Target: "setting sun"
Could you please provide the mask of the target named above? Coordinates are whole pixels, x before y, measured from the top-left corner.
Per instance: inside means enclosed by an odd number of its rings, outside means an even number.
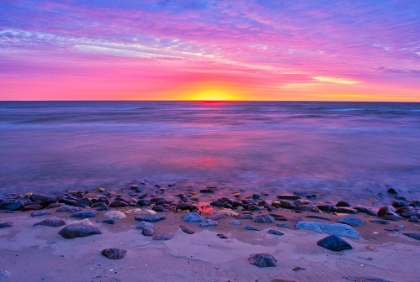
[[[238,88],[233,85],[221,82],[197,82],[188,87],[180,89],[180,94],[183,98],[187,100],[206,101],[224,101],[239,100],[244,99],[244,91],[239,90]]]

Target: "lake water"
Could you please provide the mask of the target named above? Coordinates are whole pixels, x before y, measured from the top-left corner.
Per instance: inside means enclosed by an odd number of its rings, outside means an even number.
[[[123,187],[144,180],[162,185],[175,184],[179,187],[191,185],[200,189],[210,185],[219,187],[221,193],[229,194],[233,191],[242,191],[249,194],[262,192],[274,195],[281,192],[315,191],[333,199],[344,199],[366,203],[368,197],[374,197],[381,201],[387,202],[386,188],[394,187],[409,199],[420,198],[420,103],[342,103],[308,102],[98,102],[87,102],[0,102],[0,194],[31,191],[45,192],[62,191],[66,189],[91,189],[98,186],[113,188]]]

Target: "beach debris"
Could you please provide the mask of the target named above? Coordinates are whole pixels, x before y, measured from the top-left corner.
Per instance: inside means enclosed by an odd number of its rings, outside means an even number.
[[[162,234],[156,235],[151,239],[156,240],[168,240],[172,239],[175,235],[174,233],[166,233]]]
[[[31,213],[31,217],[39,217],[47,215],[51,215],[51,213],[47,211],[36,211]]]
[[[104,218],[111,219],[119,219],[126,218],[126,217],[125,213],[124,213],[120,211],[110,211],[103,214]]]
[[[82,210],[84,211],[75,212],[70,215],[71,217],[80,218],[93,218],[97,215],[97,211],[93,210]]]
[[[33,226],[39,226],[37,225],[52,227],[57,227],[65,225],[67,223],[63,220],[57,219],[47,219],[43,220],[34,224]]]
[[[82,221],[83,222],[71,224],[65,227],[58,232],[63,238],[70,239],[78,237],[84,237],[98,234],[102,234],[102,233],[98,227],[94,226],[90,222]]]
[[[206,219],[202,221],[199,226],[202,227],[214,226],[218,226],[218,225],[217,221],[215,221],[210,219]]]
[[[355,229],[348,225],[339,223],[332,224],[324,222],[314,222],[304,221],[300,221],[294,226],[298,229],[302,229],[311,230],[320,233],[325,233],[340,236],[344,236],[349,237],[355,239],[359,238],[360,235]]]
[[[156,222],[161,221],[166,219],[166,216],[162,215],[163,216],[149,217],[135,217],[135,220],[139,221],[152,222]]]
[[[281,236],[285,234],[277,230],[273,229],[269,229],[267,232],[268,234],[272,234],[274,235]]]
[[[194,229],[191,228],[191,227],[183,225],[179,225],[179,226],[184,233],[189,234],[193,234],[195,233]]]
[[[338,221],[336,222],[345,224],[355,227],[361,226],[363,223],[363,221],[357,217],[350,215],[348,215],[338,220]]]
[[[260,231],[260,230],[254,227],[248,225],[244,227],[245,230],[256,231]]]
[[[259,223],[274,223],[275,220],[274,217],[273,217],[269,215],[259,215],[255,217],[254,222]]]
[[[154,225],[153,224],[149,222],[142,221],[140,222],[136,225],[136,229],[150,228],[154,228]]]
[[[420,233],[403,233],[403,235],[404,235],[411,238],[416,240],[420,240]]]
[[[155,229],[147,227],[145,227],[142,229],[142,233],[144,236],[148,236],[150,237],[154,235],[155,233]]]
[[[194,212],[192,212],[185,214],[183,217],[184,221],[187,222],[202,222],[203,220],[203,219],[198,213]]]
[[[251,254],[248,259],[249,263],[261,268],[266,267],[275,267],[277,262],[277,260],[273,255],[265,253],[261,253],[263,254]]]
[[[124,258],[124,257],[127,252],[128,251],[124,249],[114,248],[108,248],[101,251],[101,254],[109,259],[120,259]]]
[[[64,205],[60,207],[55,211],[58,212],[67,212],[72,213],[80,211],[82,211],[82,208],[74,206]]]
[[[344,240],[339,237],[335,235],[331,235],[322,239],[317,242],[317,245],[325,248],[332,251],[337,251],[348,250],[352,249],[352,246]]]

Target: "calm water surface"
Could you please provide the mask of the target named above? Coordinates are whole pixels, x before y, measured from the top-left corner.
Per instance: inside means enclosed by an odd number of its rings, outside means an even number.
[[[386,192],[382,198],[376,194],[392,186],[402,191],[403,195],[409,198],[420,198],[420,103],[358,103],[274,102],[230,102],[214,103],[192,102],[0,102],[0,193],[35,191],[49,192],[70,189],[90,189],[97,186],[120,187],[132,182],[145,180],[163,185],[176,183],[178,187],[189,185],[202,188],[208,185],[216,185],[227,194],[242,189],[245,193],[264,192],[274,195],[278,192],[317,191],[334,198],[363,201],[372,196],[382,201],[387,201]]]

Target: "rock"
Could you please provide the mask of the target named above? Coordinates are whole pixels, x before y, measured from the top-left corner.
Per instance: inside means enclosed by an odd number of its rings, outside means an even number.
[[[280,203],[280,207],[282,208],[289,209],[293,209],[296,207],[289,201],[285,200],[281,200]]]
[[[37,225],[52,227],[57,227],[62,226],[66,224],[64,220],[56,219],[47,219],[43,220],[34,224],[33,226],[39,226]]]
[[[355,214],[359,213],[358,212],[358,211],[352,208],[340,207],[336,207],[335,210],[335,212],[340,213]]]
[[[20,200],[15,200],[17,201],[12,201],[1,203],[0,204],[0,210],[15,211],[21,209],[23,206],[23,202]]]
[[[395,209],[391,206],[387,205],[388,206],[384,206],[380,208],[377,214],[378,216],[382,217],[388,214],[391,215],[395,213]]]
[[[195,233],[194,229],[193,229],[190,227],[184,225],[180,225],[181,230],[185,233],[188,234],[193,234]]]
[[[324,220],[331,221],[331,218],[324,217],[322,216],[313,215],[309,215],[305,217],[309,218],[320,219]]]
[[[279,231],[274,229],[271,229],[267,231],[268,234],[272,234],[274,235],[281,236],[285,234]]]
[[[105,220],[101,221],[102,223],[111,224],[109,225],[114,225],[115,223],[115,221],[111,219],[109,220]]]
[[[257,231],[261,231],[260,230],[254,227],[250,226],[248,226],[248,225],[243,228],[246,230]]]
[[[253,217],[251,213],[241,213],[243,214],[238,214],[240,215],[236,218],[239,219],[253,219]]]
[[[266,267],[272,267],[276,266],[277,260],[275,257],[270,254],[262,253],[264,254],[251,254],[248,259],[249,263],[257,266],[261,268]]]
[[[82,211],[82,209],[80,207],[64,205],[64,206],[59,207],[56,211],[57,212],[67,212],[72,213]]]
[[[254,222],[259,223],[274,223],[275,219],[272,216],[268,215],[259,215],[255,217]]]
[[[152,228],[144,227],[142,230],[142,234],[145,236],[151,237],[152,236],[155,234],[155,230]]]
[[[382,218],[385,220],[396,221],[403,220],[403,218],[399,216],[399,215],[395,213],[395,214],[390,215],[388,214],[384,215]]]
[[[110,248],[102,250],[101,254],[109,259],[120,259],[124,258],[124,257],[127,252],[127,250],[123,249],[113,248]]]
[[[292,200],[297,200],[301,198],[301,197],[296,195],[290,194],[281,194],[277,195],[278,200],[279,199]]]
[[[406,207],[410,206],[409,205],[409,203],[405,201],[392,201],[391,205],[395,208]]]
[[[355,277],[343,277],[344,279],[355,282],[394,282],[392,281],[380,278],[374,277],[362,277],[359,276]]]
[[[377,213],[370,209],[365,207],[354,207],[354,209],[360,212],[367,213],[365,214],[376,216],[377,214]]]
[[[230,224],[233,225],[237,226],[241,226],[242,223],[239,221],[231,221]]]
[[[319,204],[321,205],[317,205],[318,209],[323,211],[330,212],[334,212],[336,208],[331,204]]]
[[[32,194],[30,197],[31,201],[41,203],[41,205],[46,206],[50,205],[49,204],[57,202],[57,198],[53,196],[42,194]]]
[[[291,229],[291,226],[286,223],[280,223],[275,225],[278,227],[284,228]]]
[[[387,225],[389,224],[389,221],[383,220],[374,220],[370,221],[370,222],[378,224]]]
[[[112,201],[109,205],[111,207],[127,207],[128,205],[128,203],[122,200],[116,200]]]
[[[398,232],[401,230],[397,228],[386,228],[383,230],[391,232]]]
[[[299,221],[303,221],[304,220],[300,217],[295,216],[291,218],[290,221],[295,224],[299,222]]]
[[[387,193],[397,195],[398,193],[398,191],[397,190],[393,188],[389,188],[387,191]]]
[[[168,240],[172,239],[175,235],[174,233],[168,233],[164,234],[156,235],[151,239],[156,240]]]
[[[221,233],[217,234],[217,236],[221,239],[228,239],[228,238],[225,234]]]
[[[204,189],[202,189],[201,188],[200,193],[212,193],[216,192],[214,190],[218,187],[209,186]]]
[[[295,207],[295,211],[296,213],[307,212],[313,212],[318,213],[319,211],[318,207],[317,207],[313,205],[300,205],[302,206],[297,206]]]
[[[293,280],[281,278],[277,278],[270,281],[273,282],[298,282],[295,280]]]
[[[354,216],[350,215],[348,215],[338,220],[338,223],[341,223],[349,225],[354,227],[361,226],[363,223],[364,222],[360,219]]]
[[[82,198],[76,201],[76,205],[83,208],[87,207],[91,207],[89,206],[93,203],[92,202],[90,199],[86,198]]]
[[[0,282],[1,282],[10,277],[11,275],[12,274],[8,271],[1,269],[0,270]]]
[[[0,224],[0,228],[13,227],[13,222],[3,222],[1,223]]]
[[[135,220],[139,221],[152,222],[156,222],[161,221],[166,219],[166,216],[161,215],[163,216],[149,217],[135,217]]]
[[[151,205],[151,202],[148,200],[140,199],[142,200],[140,200],[136,203],[140,206],[147,206]]]
[[[301,221],[297,223],[295,227],[298,229],[302,229],[311,230],[320,233],[325,233],[333,235],[350,237],[351,238],[357,239],[360,235],[357,231],[350,226],[345,224],[338,223],[332,224],[324,222],[317,222]]]
[[[325,248],[332,251],[337,251],[348,250],[352,249],[352,246],[348,243],[339,237],[335,235],[331,235],[322,239],[317,242],[317,245]]]
[[[183,217],[184,221],[187,222],[202,222],[203,220],[203,219],[198,213],[194,212],[192,212],[185,214]]]
[[[150,228],[153,229],[154,227],[154,225],[152,223],[143,221],[141,222],[136,225],[136,229]]]
[[[336,203],[336,207],[350,207],[350,204],[348,202],[344,201],[340,201]]]
[[[201,227],[214,226],[218,226],[218,225],[217,221],[216,221],[209,219],[205,219],[207,220],[203,220],[200,224],[199,226]]]
[[[225,214],[221,212],[217,212],[207,217],[207,219],[209,219],[214,220],[214,221],[225,217]]]
[[[409,219],[410,222],[419,223],[420,223],[420,219],[419,218],[415,216],[411,216]]]
[[[271,214],[268,215],[271,216],[277,221],[287,221],[287,218],[281,215],[279,215],[271,213]]]
[[[192,211],[197,210],[197,206],[196,208],[192,203],[183,202],[185,203],[181,203],[177,204],[176,209],[177,210],[189,210],[190,212],[194,212]]]
[[[420,233],[404,233],[402,234],[408,237],[412,238],[416,240],[420,240]]]
[[[153,210],[147,209],[142,209],[141,211],[140,209],[140,214],[147,215],[153,215],[157,214],[157,212]]]
[[[110,219],[119,219],[126,218],[126,216],[123,212],[119,211],[111,211],[104,213],[103,217]]]
[[[420,218],[420,212],[403,212],[405,213],[401,213],[401,216],[405,218],[409,218],[414,216],[415,217]]]
[[[47,215],[51,215],[51,213],[47,211],[36,211],[32,213],[31,212],[31,217],[38,217]]]
[[[44,209],[43,208],[43,206],[39,204],[30,204],[23,206],[22,211],[38,210]]]
[[[156,205],[164,205],[169,203],[170,202],[166,201],[166,199],[162,197],[153,197],[155,198],[151,198],[150,201],[152,203]]]
[[[98,234],[102,234],[102,233],[99,228],[85,222],[80,222],[82,223],[77,223],[71,224],[65,227],[59,231],[59,233],[63,238],[70,239],[78,237],[84,237]]]
[[[84,211],[75,212],[70,215],[71,217],[80,218],[94,218],[97,214],[97,212],[93,210],[82,210]]]

